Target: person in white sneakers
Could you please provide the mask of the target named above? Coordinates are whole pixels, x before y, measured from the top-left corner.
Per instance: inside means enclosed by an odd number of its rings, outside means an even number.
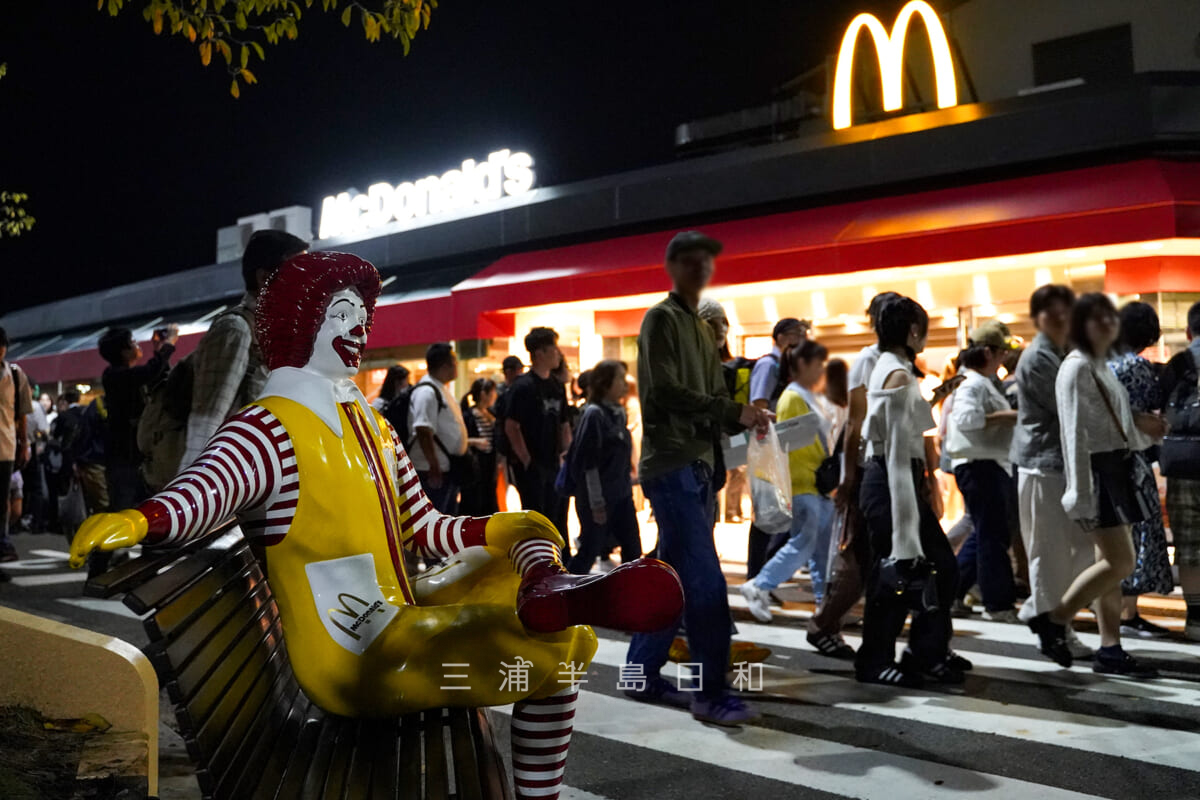
[[[953,393],[946,443],[957,483],[973,523],[973,528],[958,553],[959,580],[958,599],[962,600],[970,588],[978,582],[985,608],[984,617],[993,621],[1015,623],[1019,621],[1015,607],[1015,585],[1009,551],[1011,532],[1010,509],[1016,505],[1009,456],[1016,415],[995,381],[999,366],[1016,345],[1007,327],[999,321],[987,321],[972,331],[968,346],[960,356],[960,373],[965,379]]]
[[[1018,615],[1024,623],[1054,608],[1073,579],[1096,560],[1091,535],[1068,519],[1059,499],[1067,492],[1054,384],[1068,347],[1071,310],[1076,299],[1073,291],[1065,285],[1045,285],[1035,290],[1030,299],[1030,315],[1038,333],[1024,351],[1015,371],[1018,399],[1018,415],[1009,459],[1018,467],[1018,505],[1021,534],[1029,562],[1030,596],[1023,602]],[[1066,644],[1074,658],[1090,658],[1093,650],[1082,643],[1068,624],[1065,631]]]
[[[782,356],[781,372],[786,388],[778,400],[776,414],[779,421],[815,413],[820,426],[818,435],[807,446],[795,448],[788,454],[792,487],[793,520],[788,541],[772,556],[755,577],[743,584],[739,589],[748,602],[752,615],[761,622],[771,622],[770,591],[790,579],[796,570],[811,560],[812,588],[818,604],[822,601],[834,510],[832,500],[817,488],[817,473],[823,461],[831,455],[830,422],[814,391],[823,374],[828,352],[826,347],[812,340],[805,340],[797,346],[787,348]]]

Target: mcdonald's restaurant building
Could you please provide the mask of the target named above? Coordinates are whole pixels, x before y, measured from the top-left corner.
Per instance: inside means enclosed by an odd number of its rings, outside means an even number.
[[[477,155],[439,176],[404,182],[385,175],[365,192],[335,192],[321,204],[314,247],[354,251],[378,265],[387,280],[361,381],[370,395],[387,365],[401,361],[417,369],[427,343],[452,339],[461,353],[460,393],[474,374],[493,374],[535,324],[556,327],[569,362],[584,369],[603,357],[633,358],[641,316],[669,287],[662,265],[665,244],[678,229],[700,228],[725,243],[712,292],[729,313],[733,351],[756,357],[770,347],[770,326],[781,316],[805,317],[834,354],[850,354],[871,340],[862,309],[877,291],[894,290],[919,299],[934,319],[926,366],[936,373],[978,321],[999,317],[1028,339],[1027,298],[1036,286],[1051,282],[1155,304],[1164,328],[1158,359],[1183,346],[1186,309],[1200,297],[1200,4],[1190,0],[1088,0],[934,0],[910,3],[893,19],[856,14],[848,2],[843,47],[781,89],[771,104],[681,125],[675,133],[679,159],[666,165],[566,186],[538,186],[536,155],[509,150]],[[240,279],[234,247],[229,261],[7,315],[13,358],[41,383],[93,383],[101,370],[94,337],[108,324],[125,324],[143,338],[165,320],[183,323],[182,351],[193,348],[215,310],[237,299]]]

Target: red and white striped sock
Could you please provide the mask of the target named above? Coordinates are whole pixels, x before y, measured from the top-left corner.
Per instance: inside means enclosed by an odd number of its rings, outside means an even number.
[[[560,557],[560,550],[556,544],[546,539],[532,538],[517,542],[509,549],[509,559],[518,573],[524,576],[531,567],[539,562],[550,561],[561,564]]]
[[[578,689],[571,686],[548,698],[518,702],[514,705],[511,726],[511,746],[514,781],[517,800],[555,800],[559,797],[573,726]]]

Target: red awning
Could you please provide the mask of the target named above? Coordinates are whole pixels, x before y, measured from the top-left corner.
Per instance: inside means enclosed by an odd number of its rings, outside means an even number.
[[[93,381],[100,377],[107,365],[96,347],[56,354],[13,359],[32,380],[46,388],[59,381]],[[202,335],[201,332],[180,336],[176,344],[176,350],[172,358],[173,363],[194,351]],[[148,339],[140,343],[143,351],[148,356],[152,350]]]
[[[1200,163],[1143,159],[1134,161],[834,205],[706,225],[704,231],[724,243],[715,283],[720,286],[798,277],[1180,237],[1200,237]],[[676,229],[506,256],[444,294],[379,307],[370,346],[387,347],[447,340],[514,336],[514,308],[666,291],[669,284],[662,267],[664,248]],[[96,377],[104,366],[95,350],[21,359],[30,374],[43,381]],[[636,331],[627,312],[598,316],[597,325],[610,333]],[[1173,263],[1161,267],[1163,288],[1187,283],[1191,271]],[[181,355],[194,349],[198,335],[180,339]]]
[[[1129,162],[828,206],[703,226],[706,233],[724,242],[715,283],[721,285],[990,257],[1127,242],[1200,236],[1200,163],[1145,159]],[[492,310],[664,291],[669,287],[662,266],[664,248],[674,230],[506,256],[453,289],[454,314],[466,320]]]

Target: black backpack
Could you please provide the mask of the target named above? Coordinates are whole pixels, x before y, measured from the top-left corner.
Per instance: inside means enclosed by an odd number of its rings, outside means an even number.
[[[1197,383],[1200,376],[1195,357],[1190,351],[1184,351],[1181,357],[1182,364],[1185,368],[1181,379],[1174,386],[1169,396],[1165,398],[1164,417],[1173,433],[1200,436],[1200,388]]]
[[[411,415],[411,406],[412,394],[418,385],[411,385],[405,387],[398,392],[394,398],[385,405],[382,414],[393,427],[406,450],[410,449],[414,437],[411,437],[409,432]],[[439,413],[445,404],[440,392],[437,392],[437,400]]]
[[[1165,399],[1163,417],[1171,428],[1159,450],[1159,463],[1162,474],[1169,478],[1200,479],[1200,387],[1198,383],[1200,376],[1195,357],[1190,351],[1185,351],[1180,357],[1184,369],[1182,376]]]
[[[439,413],[447,407],[442,391],[429,384],[419,383],[401,390],[393,400],[389,402],[382,413],[396,431],[407,453],[411,450],[417,436],[408,433],[411,416],[411,405],[413,393],[421,386],[426,386],[434,390]],[[469,447],[464,455],[451,454],[435,433],[434,442],[448,458],[450,465],[450,473],[454,477],[460,488],[473,486],[481,478],[476,456]]]
[[[493,429],[493,450],[499,455],[511,460],[514,456],[505,428],[505,422],[508,416],[512,390],[510,386],[504,393],[499,396],[493,410],[495,421]]]

